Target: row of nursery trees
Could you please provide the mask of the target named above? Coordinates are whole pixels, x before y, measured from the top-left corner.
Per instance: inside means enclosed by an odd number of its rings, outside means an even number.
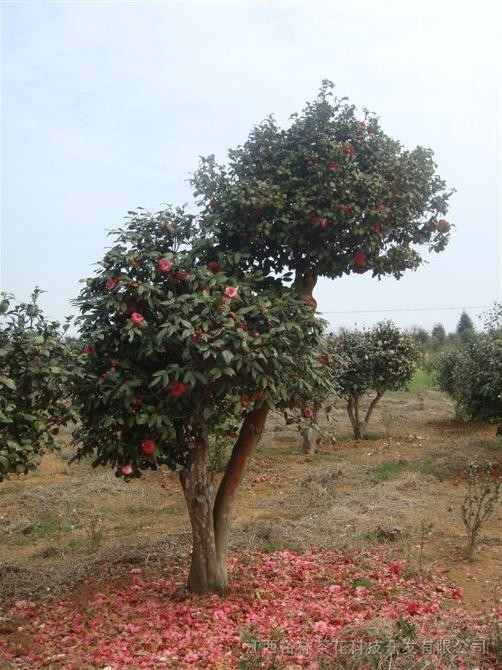
[[[243,145],[229,151],[227,165],[218,165],[213,157],[203,159],[191,180],[199,210],[196,215],[172,206],[153,215],[143,210],[131,212],[124,227],[114,233],[113,243],[76,300],[83,353],[68,348],[54,324],[44,322],[33,303],[30,310],[4,302],[2,309],[10,314],[2,334],[1,420],[0,467],[21,472],[32,464],[41,443],[50,445],[60,425],[78,415],[75,439],[80,455],[91,455],[94,465],[111,466],[118,477],[128,480],[163,464],[179,473],[193,532],[193,548],[187,588],[203,594],[227,588],[227,552],[232,505],[246,466],[271,411],[298,412],[312,422],[322,399],[339,392],[340,374],[329,374],[331,355],[343,360],[344,337],[338,350],[323,352],[323,323],[316,317],[314,291],[319,277],[337,278],[347,274],[392,275],[397,278],[421,264],[420,246],[439,253],[447,245],[451,226],[445,219],[450,192],[437,174],[431,151],[421,147],[409,151],[382,130],[377,117],[365,110],[361,115],[344,99],[333,98],[332,84],[325,80],[316,99],[282,129],[271,116],[253,129]],[[217,490],[207,472],[211,445],[228,436],[229,422],[236,426],[231,454]],[[372,384],[389,373],[389,345],[383,333],[379,341],[370,336],[359,345],[362,359],[371,345],[381,361],[372,374]],[[353,422],[362,432],[366,421],[354,396],[349,394]],[[17,360],[27,368],[20,382],[9,377],[9,369]],[[25,323],[35,328],[34,346],[24,346]],[[347,363],[345,374],[349,384],[355,384],[356,374]],[[70,375],[73,390],[71,406],[65,401]],[[19,396],[26,406],[13,416]]]
[[[473,321],[465,310],[463,310],[456,327],[455,332],[451,332],[447,333],[442,323],[436,323],[432,328],[430,332],[421,327],[412,327],[409,332],[420,351],[426,354],[434,355],[447,347],[463,343],[476,336],[476,331]]]

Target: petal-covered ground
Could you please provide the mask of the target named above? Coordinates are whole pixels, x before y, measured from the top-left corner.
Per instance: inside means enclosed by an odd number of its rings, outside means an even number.
[[[173,565],[169,578],[150,579],[138,568],[130,570],[126,580],[86,580],[72,598],[42,602],[17,601],[6,614],[0,627],[0,658],[19,670],[53,669],[84,670],[188,669],[279,668],[296,669],[397,667],[402,668],[496,668],[493,640],[494,620],[469,616],[461,605],[462,593],[438,575],[406,575],[400,561],[390,562],[383,551],[374,550],[350,558],[338,552],[312,551],[301,554],[289,551],[241,556],[231,561],[232,586],[227,596],[194,596],[183,593],[184,573]]]

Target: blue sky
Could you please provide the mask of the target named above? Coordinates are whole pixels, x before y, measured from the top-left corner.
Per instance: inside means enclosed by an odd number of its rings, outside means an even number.
[[[369,325],[383,318],[393,318],[400,326],[424,325],[427,329],[439,320],[451,331],[458,320],[461,309],[438,311],[429,308],[488,305],[501,298],[501,62],[498,43],[501,32],[501,11],[497,2],[359,1],[342,0],[331,2],[3,2],[1,6],[2,41],[1,288],[24,300],[36,284],[47,291],[41,302],[50,316],[60,319],[72,312],[69,300],[79,294],[79,279],[88,276],[108,243],[105,231],[120,226],[126,211],[140,205],[156,211],[165,203],[193,203],[187,179],[202,155],[213,154],[225,161],[226,150],[244,141],[251,127],[272,112],[283,123],[315,96],[323,78],[334,80],[337,94],[379,114],[384,130],[410,148],[419,144],[433,148],[440,175],[456,190],[448,218],[456,226],[448,250],[429,259],[429,263],[398,281],[357,275],[334,281],[322,280],[316,293],[320,309],[333,326]],[[482,310],[467,309],[473,318]],[[429,311],[400,311],[427,307]]]

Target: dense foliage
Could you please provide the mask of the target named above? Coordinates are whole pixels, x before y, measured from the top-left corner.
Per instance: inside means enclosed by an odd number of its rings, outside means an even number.
[[[96,465],[111,463],[119,476],[139,476],[142,469],[164,464],[175,470],[186,464],[186,457],[204,431],[214,434],[221,426],[228,433],[228,419],[234,420],[234,430],[244,415],[265,404],[278,408],[288,408],[292,402],[306,403],[314,386],[323,384],[316,346],[323,326],[310,309],[292,291],[258,274],[237,276],[230,274],[236,258],[199,264],[195,253],[182,246],[187,228],[183,215],[166,210],[156,215],[133,213],[125,230],[116,232],[115,245],[107,252],[97,276],[89,279],[77,302],[84,314],[79,324],[86,354],[85,375],[76,391],[83,425],[77,435],[86,451],[93,451]]]
[[[331,346],[342,359],[344,366],[340,372],[338,383],[341,389],[338,394],[347,401],[347,409],[356,439],[364,439],[372,412],[385,392],[402,388],[411,380],[418,358],[418,352],[411,337],[406,333],[400,330],[391,321],[384,321],[369,330],[343,331],[339,336],[331,338]],[[375,393],[363,418],[361,404],[365,395],[371,392]]]
[[[68,324],[62,327],[59,323],[47,320],[37,302],[41,291],[35,290],[30,303],[16,303],[11,295],[1,294],[0,312],[0,482],[11,473],[24,474],[35,469],[45,451],[57,447],[57,436],[61,428],[74,418],[68,397],[69,384],[78,372],[78,352],[65,338]]]
[[[295,271],[297,283],[303,290],[311,290],[318,276],[334,278],[350,273],[371,270],[374,276],[392,274],[398,278],[408,269],[417,267],[422,260],[417,247],[424,244],[434,251],[442,251],[448,242],[450,225],[444,218],[450,193],[436,173],[431,150],[420,147],[410,151],[384,133],[376,117],[365,109],[360,119],[355,108],[343,99],[331,98],[333,85],[325,80],[317,98],[299,114],[293,114],[291,126],[281,129],[271,115],[253,129],[244,145],[230,151],[228,166],[218,166],[213,156],[203,159],[192,181],[202,209],[201,221],[204,229],[215,236],[220,249],[245,252],[244,259],[268,272],[281,272],[287,268]]]
[[[81,454],[93,453],[93,465],[111,465],[119,478],[139,477],[144,469],[154,469],[163,464],[179,473],[193,529],[192,564],[188,584],[192,591],[207,592],[227,588],[226,560],[231,506],[249,457],[259,439],[270,408],[285,410],[298,404],[306,413],[312,395],[329,386],[317,354],[323,327],[310,304],[306,304],[295,291],[258,272],[244,273],[235,270],[241,254],[221,255],[207,263],[206,247],[191,239],[191,220],[180,210],[167,210],[154,214],[132,212],[125,228],[115,232],[115,244],[101,260],[97,276],[89,279],[76,302],[82,311],[80,330],[87,357],[83,376],[74,390],[82,423],[75,435]],[[222,467],[222,451],[228,444],[229,426],[235,428],[232,452],[217,492],[209,475],[211,469]]]
[[[446,351],[440,356],[437,362],[437,380],[438,386],[456,401],[459,412],[474,420],[496,423],[502,423],[502,331],[494,330],[472,336],[456,347]]]

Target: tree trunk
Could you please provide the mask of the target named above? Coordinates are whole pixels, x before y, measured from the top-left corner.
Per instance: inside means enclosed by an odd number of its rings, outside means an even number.
[[[302,445],[300,451],[301,454],[306,455],[310,455],[314,454],[315,450],[316,437],[316,433],[311,426],[305,426],[302,431]]]
[[[269,410],[267,405],[250,412],[244,419],[225,472],[215,497],[214,487],[208,475],[208,437],[205,425],[199,426],[199,436],[189,453],[187,467],[180,471],[180,479],[189,514],[192,530],[192,555],[187,587],[193,593],[204,594],[224,591],[228,588],[227,556],[230,525],[230,517],[236,492],[242,480],[249,458],[261,436]]]
[[[213,520],[214,488],[208,477],[208,447],[207,432],[203,429],[203,434],[199,437],[189,455],[188,467],[180,471],[180,478],[189,514],[192,530],[192,555],[187,587],[193,593],[205,594],[224,590],[228,584],[226,569],[226,565],[219,560],[217,555]]]
[[[361,420],[359,402],[361,398],[350,398],[347,402],[347,409],[353,430],[355,440],[366,439],[369,422],[372,414],[376,406],[384,393],[383,391],[378,391],[376,395],[371,402],[363,420]]]
[[[498,426],[496,434],[498,437],[498,435],[502,435],[502,424],[501,422]]]
[[[318,274],[316,270],[312,270],[304,272],[297,270],[295,277],[294,285],[300,296],[304,298],[309,298],[313,299],[313,291],[316,285],[318,277]],[[299,452],[306,455],[313,455],[315,451],[315,446],[318,433],[310,426],[305,426],[302,431],[302,445]]]
[[[261,437],[269,410],[267,404],[251,412],[245,417],[236,442],[233,448],[228,465],[219,486],[214,505],[213,515],[217,558],[220,565],[224,566],[226,575],[226,568],[231,515],[235,495],[241,482],[250,457]]]

